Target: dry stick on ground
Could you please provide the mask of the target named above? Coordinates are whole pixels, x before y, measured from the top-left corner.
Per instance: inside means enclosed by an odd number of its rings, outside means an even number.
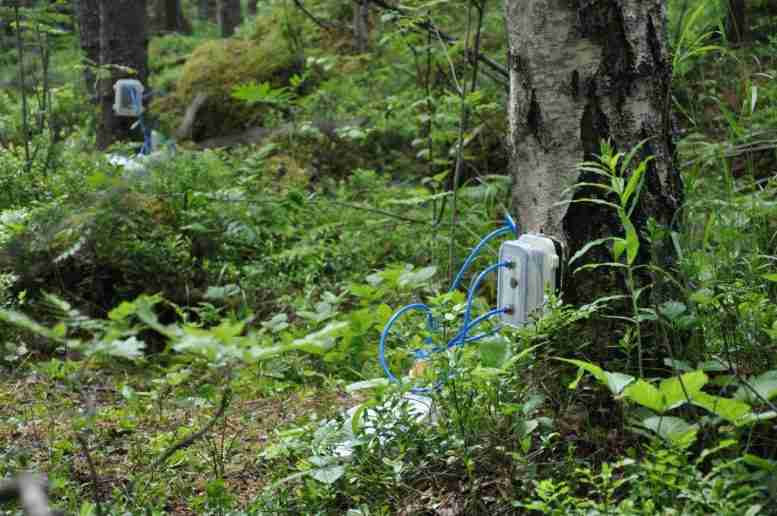
[[[222,396],[219,409],[202,429],[190,435],[169,448],[152,464],[151,469],[154,470],[164,463],[177,451],[187,448],[210,431],[210,430],[224,414],[229,404],[231,397],[231,387],[226,387]]]
[[[0,483],[0,503],[5,502],[19,500],[26,516],[52,516],[64,514],[58,511],[53,511],[49,506],[47,492],[47,482],[45,478],[36,476],[29,474],[21,474],[17,478]]]
[[[88,444],[82,435],[77,432],[76,434],[76,438],[83,450],[89,468],[91,480],[93,487],[93,496],[95,504],[97,516],[103,516],[101,502],[99,492],[99,481],[94,463],[89,450]]]

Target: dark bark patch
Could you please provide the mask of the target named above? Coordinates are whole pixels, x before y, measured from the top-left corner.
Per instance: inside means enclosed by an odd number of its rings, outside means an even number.
[[[531,88],[531,76],[526,58],[518,54],[509,51],[508,58],[508,65],[511,70],[518,74],[522,87],[528,90]]]
[[[580,75],[578,70],[574,70],[571,75],[570,82],[570,86],[571,96],[575,99],[579,98],[580,90]]]
[[[583,146],[584,153],[583,160],[592,160],[599,154],[601,141],[609,138],[610,134],[609,123],[606,116],[602,110],[596,97],[591,96],[586,104],[580,124],[580,135]]]
[[[532,90],[528,114],[527,115],[527,125],[532,134],[540,145],[541,147],[546,148],[546,139],[544,136],[544,124],[542,116],[542,112],[539,103],[536,98],[536,94],[534,90]]]

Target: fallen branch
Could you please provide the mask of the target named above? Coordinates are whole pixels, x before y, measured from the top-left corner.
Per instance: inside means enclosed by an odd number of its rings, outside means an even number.
[[[229,404],[231,397],[231,387],[226,387],[222,396],[219,408],[218,410],[203,428],[168,448],[152,465],[150,469],[154,470],[163,464],[175,453],[180,450],[187,448],[210,431],[210,430],[224,414]]]
[[[93,488],[93,493],[97,516],[103,516],[102,506],[101,504],[99,492],[99,481],[95,465],[92,459],[86,439],[79,433],[76,433],[76,437],[83,450],[89,468],[91,480]]]

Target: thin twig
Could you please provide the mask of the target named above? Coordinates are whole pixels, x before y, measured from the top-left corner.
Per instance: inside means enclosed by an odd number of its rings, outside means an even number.
[[[93,461],[89,449],[88,444],[80,432],[76,432],[76,438],[83,450],[90,471],[90,475],[93,488],[93,498],[95,503],[97,516],[101,516],[103,515],[99,491],[99,481],[94,462]]]
[[[437,35],[449,45],[453,45],[457,43],[457,39],[442,31],[433,24],[429,18],[421,21],[416,21],[415,26],[419,28],[433,33]],[[504,78],[509,80],[509,72],[505,66],[482,54],[478,53],[476,57],[478,61],[481,61]],[[367,0],[371,3],[385,10],[407,16],[411,16],[408,12],[401,8],[396,6],[390,5],[383,0]],[[361,0],[352,0],[356,2]]]
[[[341,30],[353,32],[351,28],[341,24],[328,20],[324,20],[316,16],[305,7],[301,0],[293,0],[296,7],[315,24],[326,30]]]
[[[351,209],[364,211],[382,215],[410,223],[425,224],[429,224],[429,221],[425,220],[417,219],[396,214],[382,210],[343,202],[320,198],[320,200],[331,203],[331,204]]]
[[[231,387],[226,387],[222,396],[219,408],[218,410],[203,428],[168,448],[151,466],[152,471],[156,469],[163,464],[175,453],[190,446],[199,439],[206,435],[224,414],[229,404],[231,396]]]

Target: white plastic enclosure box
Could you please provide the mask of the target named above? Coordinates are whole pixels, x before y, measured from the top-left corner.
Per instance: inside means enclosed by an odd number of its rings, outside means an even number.
[[[144,87],[142,83],[135,79],[120,79],[114,85],[114,104],[113,108],[114,112],[117,116],[128,117],[139,117],[143,111],[142,101],[143,97]]]
[[[510,267],[499,268],[497,292],[498,308],[509,310],[501,314],[502,322],[514,326],[526,325],[535,311],[542,308],[546,301],[546,289],[555,289],[557,285],[557,272],[559,268],[559,259],[553,239],[540,235],[524,234],[517,240],[505,241],[500,247],[499,262],[510,262]]]

